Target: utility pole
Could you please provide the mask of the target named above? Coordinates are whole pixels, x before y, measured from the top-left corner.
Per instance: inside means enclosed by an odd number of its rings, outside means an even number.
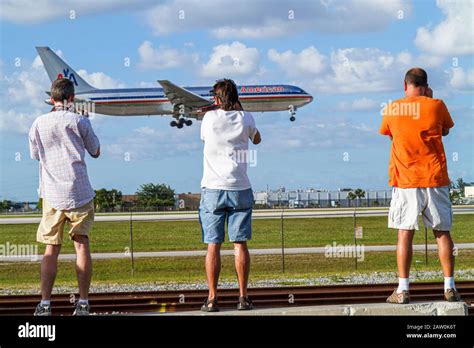
[[[131,262],[131,269],[132,277],[134,274],[134,256],[133,237],[133,217],[132,208],[130,208],[130,244]]]
[[[281,245],[282,263],[282,270],[284,274],[285,272],[285,262],[284,243],[284,207],[282,208],[281,217]]]

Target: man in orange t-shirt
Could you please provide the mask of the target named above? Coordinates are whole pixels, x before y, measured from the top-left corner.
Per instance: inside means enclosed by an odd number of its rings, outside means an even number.
[[[454,284],[454,245],[449,232],[452,225],[452,211],[449,190],[450,181],[447,170],[446,158],[441,136],[446,136],[454,125],[446,106],[442,100],[432,98],[432,91],[428,84],[427,74],[422,68],[412,68],[406,73],[404,84],[405,97],[387,104],[383,111],[383,118],[379,133],[389,136],[392,140],[389,169],[389,183],[393,188],[392,198],[390,207],[388,227],[398,229],[397,262],[399,277],[399,286],[386,301],[390,303],[409,303],[409,274],[413,251],[412,247],[414,231],[418,229],[418,216],[422,214],[425,226],[432,229],[437,241],[440,259],[445,279],[445,299],[452,302],[461,300]]]

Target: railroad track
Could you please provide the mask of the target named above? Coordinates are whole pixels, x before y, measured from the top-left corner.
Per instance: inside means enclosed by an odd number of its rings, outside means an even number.
[[[256,308],[263,308],[318,305],[352,304],[365,303],[379,303],[384,302],[386,298],[395,288],[396,284],[367,284],[363,285],[302,286],[290,287],[256,288],[249,289],[249,294]],[[179,291],[121,292],[113,293],[90,293],[90,302],[93,312],[97,314],[121,314],[160,312],[176,312],[198,310],[207,294],[207,290],[183,290]],[[18,295],[14,296],[0,296],[0,315],[31,315],[40,299],[38,295]],[[410,285],[411,301],[443,301],[443,283],[414,283]],[[73,299],[79,295],[58,294],[52,296],[53,315],[70,315],[73,311]],[[469,306],[469,315],[474,315],[474,282],[457,282],[456,286],[464,300]],[[219,306],[224,309],[232,309],[236,307],[238,293],[236,289],[220,289],[219,294]]]

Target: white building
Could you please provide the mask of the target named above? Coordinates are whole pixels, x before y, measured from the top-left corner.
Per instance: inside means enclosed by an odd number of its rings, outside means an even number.
[[[464,196],[467,198],[474,198],[474,186],[465,186],[464,191]]]
[[[392,190],[365,190],[365,197],[352,200],[347,198],[349,191],[307,190],[300,190],[286,191],[279,190],[277,191],[258,191],[254,192],[255,203],[263,205],[272,208],[282,206],[287,206],[295,208],[310,207],[348,207],[363,206],[367,207],[386,206],[390,204]]]

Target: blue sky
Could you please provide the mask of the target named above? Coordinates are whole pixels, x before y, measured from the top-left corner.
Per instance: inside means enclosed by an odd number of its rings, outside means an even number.
[[[0,166],[0,199],[35,200],[38,183],[38,164],[29,158],[26,133],[34,119],[50,108],[43,102],[50,83],[35,51],[34,46],[49,46],[56,51],[89,82],[97,87],[124,87],[157,86],[156,79],[168,79],[180,85],[212,85],[216,78],[230,77],[241,83],[288,83],[300,86],[315,96],[314,103],[298,111],[296,123],[290,123],[286,112],[254,115],[264,141],[257,148],[257,166],[248,169],[254,190],[284,186],[288,188],[321,188],[360,187],[368,189],[387,189],[387,169],[390,141],[378,134],[381,103],[402,97],[402,77],[408,68],[422,65],[427,71],[435,96],[444,99],[456,124],[450,135],[444,139],[451,179],[462,177],[467,181],[474,181],[473,121],[474,45],[471,1],[375,1],[371,0],[273,1],[195,1],[129,1],[107,0],[96,3],[71,0],[60,1],[37,0],[33,1],[3,1],[0,5]],[[169,127],[170,117],[116,117],[97,115],[91,120],[102,143],[103,154],[99,160],[87,159],[90,178],[94,187],[116,188],[127,194],[134,193],[141,183],[164,181],[179,192],[198,192],[202,171],[202,145],[199,139],[199,121],[181,130]],[[228,56],[238,59],[239,65],[225,63]],[[124,160],[125,153],[130,154],[130,161]],[[128,57],[131,66],[123,66]]]

